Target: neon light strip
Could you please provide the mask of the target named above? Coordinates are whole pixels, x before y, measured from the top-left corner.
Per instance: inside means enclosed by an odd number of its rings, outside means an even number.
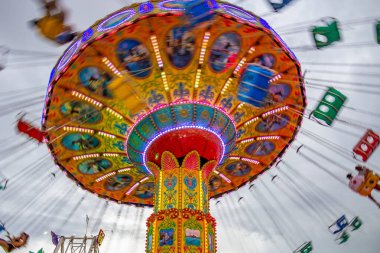
[[[258,117],[256,117],[244,123],[244,126],[246,126],[255,122],[260,118]]]
[[[283,111],[290,109],[289,108],[289,106],[282,106],[284,107],[280,107],[276,109],[269,111],[263,114],[262,117],[266,117],[273,114]]]
[[[113,139],[117,138],[116,137],[116,136],[105,132],[99,131],[98,134],[105,137]]]
[[[73,157],[73,160],[80,160],[88,158],[95,158],[100,156],[100,154],[96,153],[98,154],[89,154],[78,156]]]
[[[106,109],[107,113],[108,112],[114,116],[120,119],[123,119],[123,116],[112,109],[108,107]]]
[[[257,165],[261,163],[257,161],[252,159],[246,158],[242,158],[241,160],[248,162],[253,163]]]
[[[76,91],[72,91],[72,95],[86,101],[91,103],[96,106],[101,108],[102,106],[103,108],[103,104],[81,93]]]
[[[231,84],[233,80],[231,77],[226,81],[226,82],[222,89],[221,94],[224,95],[228,88]]]
[[[126,193],[126,195],[130,195],[132,191],[140,185],[140,182],[138,182],[132,186]]]
[[[242,67],[246,62],[247,58],[246,60],[246,56],[245,58],[244,56],[238,64],[233,73],[235,75],[240,71]]]
[[[126,172],[131,170],[131,167],[127,167],[127,168],[120,169],[116,172],[121,173]]]
[[[282,78],[281,74],[279,74],[275,76],[268,82],[272,83],[280,79],[281,78]]]
[[[107,57],[103,57],[102,61],[113,73],[119,77],[123,77],[122,76],[121,72],[117,69],[113,63],[111,62],[110,61]]]
[[[194,87],[196,90],[199,86],[201,74],[202,69],[201,71],[201,69],[197,69],[197,71],[195,81]]]
[[[228,158],[230,159],[237,160],[241,160],[245,161],[258,165],[260,164],[260,162],[256,160],[248,158],[236,156],[232,156]]]
[[[100,177],[94,181],[99,182],[100,182],[107,178],[108,178],[116,174],[116,172],[112,172],[110,173],[109,173]]]
[[[246,143],[254,141],[269,140],[278,140],[282,137],[278,136],[262,136],[258,137],[248,138],[241,141],[237,141],[237,143]]]
[[[152,35],[150,38],[152,43],[153,48],[155,53],[156,59],[160,68],[163,68],[163,63],[160,53],[158,44],[156,35]]]
[[[146,147],[145,148],[144,153],[143,151],[144,164],[147,170],[153,175],[153,174],[148,168],[146,165],[147,160],[146,153],[149,148],[154,141],[158,138],[167,133],[178,130],[183,129],[200,129],[206,131],[215,135],[219,140],[222,146],[222,152],[219,160],[218,163],[222,160],[225,154],[225,145],[219,134],[210,129],[204,127],[191,125],[189,126],[185,126],[175,127],[171,129],[164,131],[158,134],[152,139],[150,141]]]
[[[255,47],[251,47],[248,52],[248,54],[253,54],[251,53],[255,52],[256,48],[255,50]]]
[[[227,177],[220,172],[216,170],[214,170],[214,174],[215,173],[218,175],[224,180],[229,183],[231,183],[231,180],[227,178]]]
[[[76,91],[72,91],[72,95],[86,101],[91,103],[96,106],[100,108],[105,107],[103,104],[96,100],[85,95],[81,93]],[[114,110],[109,107],[107,107],[106,110],[108,112],[112,115],[120,119],[121,119],[125,118],[120,114]]]
[[[278,136],[260,136],[262,137],[257,137],[257,140],[278,140],[282,137]]]
[[[63,129],[68,132],[81,132],[93,134],[96,132],[93,129],[83,128],[67,126],[66,125]],[[98,131],[97,134],[98,134],[105,137],[112,138],[112,139],[116,138],[116,136],[102,131]]]
[[[166,73],[165,72],[161,72],[161,76],[164,84],[165,91],[169,91],[169,88],[166,76]]]
[[[244,65],[246,63],[247,59],[246,57],[243,57],[235,69],[233,73],[235,75],[239,72]],[[255,48],[253,47],[251,47],[248,52],[248,54],[252,54],[255,50]]]
[[[204,57],[206,52],[207,47],[210,36],[210,32],[206,32],[204,36],[202,44],[201,49],[199,60],[199,65],[203,65],[204,61]]]
[[[64,129],[64,131],[71,132],[81,132],[93,134],[94,132],[94,130],[90,129],[76,127],[66,126],[62,129]]]
[[[114,153],[103,153],[103,156],[106,157],[116,157],[120,156],[120,154]]]

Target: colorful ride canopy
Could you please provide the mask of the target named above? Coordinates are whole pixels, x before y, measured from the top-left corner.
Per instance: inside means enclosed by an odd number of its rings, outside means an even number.
[[[195,27],[189,26],[181,1],[164,0],[157,2],[147,2],[126,7],[98,21],[69,46],[52,71],[42,122],[49,148],[57,164],[82,187],[105,198],[125,203],[140,205],[153,205],[154,189],[154,177],[142,162],[132,161],[130,155],[144,158],[146,150],[161,150],[154,145],[150,145],[143,135],[131,137],[131,145],[127,145],[126,140],[132,130],[149,135],[149,141],[159,141],[164,132],[171,135],[176,134],[175,129],[182,127],[206,129],[211,137],[197,138],[198,144],[213,137],[218,145],[215,152],[223,151],[219,164],[210,177],[209,196],[215,197],[235,189],[253,180],[272,165],[284,152],[297,133],[305,106],[305,96],[300,66],[295,56],[265,20],[236,6],[218,1],[218,8],[213,10],[213,22]],[[259,107],[241,101],[237,97],[241,75],[249,64],[260,65],[276,73],[276,78],[272,78],[266,92],[268,103]],[[221,133],[234,133],[233,137]],[[205,156],[211,155],[204,151]]]

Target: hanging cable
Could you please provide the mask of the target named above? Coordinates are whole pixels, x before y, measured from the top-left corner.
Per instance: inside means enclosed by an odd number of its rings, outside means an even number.
[[[313,25],[319,21],[320,20],[316,20],[312,21],[307,21],[300,23],[296,23],[277,28],[277,31],[281,34],[288,32],[294,33],[295,32],[299,32],[308,31],[312,25]],[[354,25],[359,25],[368,24],[368,22],[377,20],[379,18],[377,17],[365,17],[365,18],[346,20],[339,23],[341,27],[349,25],[351,26]]]
[[[86,198],[84,197],[86,196],[82,196],[80,200],[74,207],[58,227],[57,230],[63,231],[69,220],[69,219],[73,217],[76,212],[80,207],[83,203]],[[98,202],[94,207],[95,208],[97,208],[100,203],[100,198]],[[83,194],[86,195],[86,194],[87,193]]]
[[[306,21],[299,23],[295,23],[282,26],[277,28],[277,30],[282,30],[304,28],[308,28],[316,22],[318,22],[318,20],[308,20],[310,21]],[[339,24],[344,25],[362,24],[366,24],[371,21],[374,21],[378,19],[378,17],[363,17],[365,18],[352,19],[343,21]],[[308,24],[307,26],[304,24]]]
[[[262,193],[259,192],[258,188],[256,188],[256,197],[253,192],[252,190],[251,192],[251,196],[256,199],[257,198],[258,198],[257,201],[261,206],[274,225],[277,231],[281,236],[286,243],[290,250],[295,250],[293,249],[297,246],[293,241],[292,243],[291,239],[285,236],[285,233],[279,224],[275,217],[266,206],[267,205],[269,205],[265,197],[262,196]]]
[[[286,180],[282,179],[282,177],[280,174],[278,181],[280,181],[279,187],[282,188],[283,192],[287,191],[286,195],[292,200],[295,205],[299,206],[303,206],[302,209],[308,209],[310,214],[311,214],[323,224],[326,223],[327,226],[328,222],[329,221],[324,220],[324,218],[323,214],[319,213],[318,208],[313,202],[309,200],[309,198],[294,185],[289,182]],[[278,170],[281,174],[284,173],[281,169]],[[296,194],[299,198],[297,198],[292,195]]]
[[[280,200],[270,189],[264,181],[263,179],[261,182],[264,187],[271,197],[271,199],[275,201],[275,202],[281,210],[281,212],[278,212],[278,215],[285,214],[287,218],[283,219],[285,224],[285,222],[288,222],[289,228],[292,228],[293,232],[298,237],[293,240],[297,241],[297,238],[302,238],[301,239],[302,241],[298,244],[300,245],[306,241],[310,241],[310,237],[309,239],[306,232],[294,217],[283,204]]]
[[[236,195],[231,197],[233,197],[231,202],[234,204],[234,208],[236,209],[236,212],[235,212],[238,216],[239,221],[238,223],[239,227],[243,228],[248,225],[249,224],[245,221],[247,220],[249,216],[245,216],[247,215],[243,213],[243,211],[245,208],[240,205],[236,205],[236,199],[240,199],[239,195],[238,195],[237,191],[235,191],[229,194],[234,195]],[[246,242],[247,240],[247,236],[242,239],[249,245],[253,247],[247,252],[252,252],[257,253],[259,252],[258,247],[255,241],[256,240],[251,240],[248,242]],[[252,225],[256,226],[256,230],[257,229],[256,222]],[[241,243],[244,245],[245,245],[245,243]],[[246,249],[243,250],[246,251]]]
[[[317,184],[302,174],[287,163],[285,163],[286,168],[292,173],[294,177],[298,178],[303,180],[305,185],[309,186],[309,189],[314,191],[315,195],[328,202],[327,204],[328,207],[332,207],[334,206],[340,209],[340,210],[353,216],[353,212],[350,208],[343,204],[342,204],[340,200],[336,198],[332,195],[328,193],[322,188]]]
[[[373,42],[357,42],[359,43],[343,44],[338,44],[334,47],[335,51],[337,49],[356,48],[356,49],[361,48],[372,47],[376,47],[379,45]],[[315,51],[321,50],[314,47],[316,46],[306,45],[298,45],[300,46],[296,46],[292,47],[292,51],[304,52]],[[285,35],[290,33],[284,33],[281,35]]]
[[[116,230],[118,226],[120,226],[119,222],[121,217],[121,215],[123,211],[124,206],[120,204],[119,207],[116,217],[116,218],[111,228],[111,235],[108,239],[108,242],[104,252],[109,252],[109,250],[112,244],[113,244],[115,233],[116,235]]]
[[[55,180],[53,181],[51,181],[40,190],[38,194],[33,197],[26,205],[22,206],[22,208],[16,212],[13,212],[8,219],[6,219],[8,224],[11,223],[20,218],[20,216],[30,209],[40,203],[37,202],[42,199],[41,198],[46,196],[46,192],[50,191],[52,189],[48,188],[56,182]]]
[[[66,192],[66,193],[60,196],[60,198],[55,198],[54,201],[46,203],[44,208],[42,208],[42,212],[38,214],[37,218],[33,219],[32,220],[29,224],[25,226],[24,231],[28,228],[28,231],[33,231],[38,232],[40,228],[48,224],[44,223],[51,213],[55,215],[53,216],[55,216],[59,215],[59,211],[62,210],[62,206],[67,200],[69,198],[79,189],[76,185],[72,185]]]
[[[339,67],[362,67],[367,68],[371,67],[380,68],[380,63],[359,63],[353,62],[355,63],[339,62],[341,63],[335,62],[306,62],[302,61],[301,64],[304,65],[316,65],[320,66]]]
[[[314,202],[319,204],[319,207],[313,210],[319,210],[325,214],[321,217],[327,217],[327,222],[325,219],[325,225],[328,225],[331,220],[336,218],[338,211],[335,210],[322,199],[321,198],[318,194],[313,191],[308,187],[304,188],[307,184],[302,185],[299,181],[294,180],[294,178],[299,178],[295,176],[292,176],[292,177],[280,169],[279,171],[281,171],[283,176],[285,176],[287,180],[293,184],[296,189],[303,189],[302,194],[306,197],[304,198],[308,199],[312,198],[314,200],[308,202],[314,205],[313,201]],[[283,161],[284,166],[289,170],[292,168],[289,164]],[[293,171],[296,169],[292,169]]]
[[[128,222],[130,219],[129,215],[130,217],[131,209],[134,208],[130,206],[126,206],[125,214],[121,216],[123,216],[125,218],[122,220],[122,224],[120,225],[119,236],[119,240],[117,241],[124,241],[124,240],[126,237],[128,230],[129,227]],[[129,242],[129,240],[125,240],[128,242]]]
[[[343,165],[326,156],[321,153],[315,149],[312,148],[304,144],[302,144],[305,149],[309,150],[315,154],[316,154],[321,157],[327,161],[331,164],[332,164],[341,169],[346,173],[351,173],[355,171],[351,169],[349,169],[345,166],[341,166]]]
[[[236,207],[236,199],[235,201],[233,200],[231,195],[229,194],[227,194],[225,198],[229,208],[238,209],[238,207]],[[236,215],[232,216],[231,215],[227,215],[226,217],[228,224],[226,225],[230,228],[232,228],[234,223],[237,223],[232,220],[232,217],[236,217]],[[244,246],[244,244],[240,244],[239,247],[240,245],[241,250],[238,251],[240,252],[249,252]],[[236,240],[239,240],[240,237],[235,235],[237,234],[235,233],[233,233]],[[229,213],[232,213],[231,210],[228,210]],[[236,214],[236,211],[234,211],[232,212]],[[238,217],[239,219],[241,218],[239,217]]]
[[[370,111],[356,108],[343,105],[342,107],[346,108],[348,110],[355,111],[355,112],[367,115],[376,117],[380,117],[380,114]],[[319,99],[308,96],[308,100],[319,102],[321,100]]]
[[[228,215],[226,210],[227,206],[222,207],[220,203],[219,204],[215,206],[216,215],[218,222],[218,227],[223,229],[225,232],[228,245],[232,245],[235,243],[232,243],[236,240],[235,235],[229,228],[228,230],[229,226],[228,227],[226,219],[227,215]],[[226,213],[225,215],[224,213],[225,211]],[[222,211],[223,209],[223,212]]]
[[[130,237],[128,238],[132,238],[134,237],[134,233],[136,228],[139,224],[137,224],[138,216],[139,218],[139,213],[140,211],[138,207],[134,207],[135,211],[133,219],[133,224],[129,230],[130,231],[126,231],[126,234],[128,234],[128,236],[124,236],[123,238]],[[134,249],[134,245],[129,244],[130,242],[131,241],[127,241],[127,246],[132,246],[133,250]],[[130,249],[129,251],[131,251]]]
[[[92,219],[96,222],[93,225],[92,229],[90,230],[92,234],[94,234],[98,231],[103,219],[106,212],[109,206],[109,204],[108,200],[106,201],[105,201],[102,207],[97,214],[95,219]]]
[[[141,230],[143,227],[142,223],[143,224],[144,224],[143,220],[145,212],[145,207],[141,207],[138,209],[141,209],[139,213],[139,215],[137,221],[136,229],[133,235],[133,236],[135,240],[137,245],[140,245],[140,239],[143,238],[144,238],[144,236],[140,236],[141,232]]]
[[[29,165],[13,176],[7,177],[10,181],[7,190],[4,194],[1,195],[1,200],[5,202],[11,198],[14,198],[14,193],[18,193],[19,192],[23,189],[25,189],[25,185],[21,184],[17,185],[18,184],[14,184],[19,181],[19,179],[23,181],[30,179],[31,176],[35,174],[36,171],[42,171],[45,167],[49,161],[49,156],[48,158],[47,156],[37,162],[32,164],[33,165]],[[34,181],[34,184],[29,184],[28,186],[34,187],[38,185],[40,181]],[[46,180],[49,175],[48,175],[45,176]]]
[[[306,160],[313,164],[317,167],[319,168],[328,174],[332,177],[334,178],[343,185],[346,186],[346,182],[339,177],[337,176],[329,170],[324,167],[319,163],[312,159],[308,156],[299,152],[298,154]],[[291,146],[295,151],[296,149],[296,148],[292,146]]]
[[[241,210],[245,213],[245,217],[247,217],[251,222],[253,224],[257,227],[258,231],[259,231],[263,232],[265,236],[266,236],[276,249],[278,251],[280,251],[282,249],[281,245],[278,244],[277,240],[274,239],[271,232],[267,230],[265,226],[261,221],[260,219],[256,218],[255,211],[257,211],[253,209],[253,205],[248,205],[248,209],[246,208],[241,208]],[[249,188],[248,191],[251,191]],[[255,188],[252,189],[255,190]]]
[[[344,85],[351,85],[363,87],[371,87],[380,88],[380,85],[378,84],[374,84],[358,82],[347,81],[333,80],[329,80],[317,78],[309,78],[309,77],[305,79],[308,80],[320,82],[330,83],[336,83]],[[319,83],[319,84],[323,85],[320,83]]]
[[[310,73],[315,74],[313,73],[324,74],[342,75],[346,76],[357,75],[363,77],[363,76],[368,77],[380,77],[380,73],[376,73],[360,72],[355,72],[351,71],[349,72],[335,71],[327,70],[311,69],[307,69],[307,72]]]

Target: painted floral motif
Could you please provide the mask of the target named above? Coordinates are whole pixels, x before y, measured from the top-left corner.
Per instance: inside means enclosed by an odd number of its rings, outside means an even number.
[[[193,190],[195,189],[197,185],[197,181],[195,177],[190,176],[189,178],[189,176],[185,176],[184,181],[184,182],[188,189]]]
[[[173,177],[169,177],[164,180],[164,184],[169,191],[173,190],[177,184],[177,177],[175,176],[171,176]]]
[[[187,191],[185,189],[184,194],[184,203],[186,207],[195,210],[198,205],[197,194],[198,196],[197,192]]]
[[[177,190],[173,190],[175,191],[165,191],[164,193],[164,197],[163,202],[165,209],[177,208]]]
[[[118,134],[125,135],[128,129],[128,128],[127,124],[123,123],[115,123],[114,126],[118,131],[120,133]]]
[[[123,142],[121,141],[117,141],[119,142],[113,143],[113,146],[117,148],[121,151],[124,151],[125,147]]]

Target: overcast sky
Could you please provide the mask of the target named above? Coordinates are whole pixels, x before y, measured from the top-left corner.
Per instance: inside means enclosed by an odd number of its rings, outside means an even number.
[[[330,253],[379,253],[380,210],[368,200],[357,195],[337,180],[290,149],[283,159],[301,175],[297,175],[280,163],[280,169],[274,168],[259,178],[252,189],[245,187],[222,198],[217,206],[212,200],[211,211],[218,223],[218,252],[225,253],[239,252],[282,253],[291,252],[306,240],[313,240],[315,252]],[[15,234],[25,230],[31,235],[29,246],[16,252],[36,251],[43,246],[47,253],[54,249],[50,241],[50,229],[65,236],[85,234],[85,214],[90,216],[89,234],[96,234],[100,227],[107,233],[101,252],[128,252],[143,253],[145,241],[145,221],[152,211],[148,208],[138,208],[108,203],[78,188],[54,166],[45,146],[29,143],[15,148],[10,153],[0,151],[0,172],[11,178],[8,190],[0,193],[0,220],[8,222],[8,230]],[[57,56],[16,59],[13,55],[6,69],[0,72],[0,98],[7,101],[0,101],[1,111],[10,99],[19,102],[37,99],[44,95],[51,69],[65,47],[58,48],[41,38],[28,27],[27,21],[42,15],[36,0],[0,0],[0,44],[16,50],[31,50],[49,53]],[[342,33],[344,41],[329,48],[317,51],[295,52],[301,62],[303,70],[309,70],[307,77],[348,82],[344,88],[362,88],[349,83],[366,83],[379,84],[380,67],[340,66],[336,67],[308,65],[302,62],[379,63],[380,48],[375,44],[374,19],[360,25],[344,25]],[[245,8],[265,17],[270,24],[281,33],[281,27],[292,24],[309,25],[320,18],[330,16],[345,21],[370,17],[380,17],[380,8],[378,0],[294,0],[294,4],[276,14],[271,14],[269,6],[265,0],[246,0],[239,3]],[[84,30],[100,18],[132,2],[120,0],[65,0],[61,2],[70,13],[68,20],[77,30]],[[350,151],[365,130],[340,123],[333,125],[336,129],[319,126],[314,122],[305,120],[302,128],[304,132],[310,131]],[[358,215],[365,221],[361,230],[352,233],[349,242],[343,245],[337,245],[326,227],[344,213],[350,218]],[[0,150],[4,150],[23,142],[25,138],[15,134],[16,113],[1,117]],[[376,113],[380,105],[379,95],[346,90],[340,90],[349,97],[347,106]],[[344,158],[300,133],[294,145],[304,144],[351,170],[356,162]],[[340,116],[380,132],[379,118],[346,108]],[[303,32],[282,35],[291,48],[306,45],[313,45],[308,29],[304,27]],[[311,157],[341,180],[345,181],[345,172],[317,154],[302,148],[301,153]],[[40,104],[23,109],[38,123],[42,111],[43,99]],[[309,109],[313,109],[323,91],[308,88]],[[380,149],[368,160],[379,173]],[[4,96],[5,91],[29,89],[17,96]],[[372,41],[373,45],[352,48],[343,46],[362,42],[366,44]],[[345,76],[322,71],[345,72]],[[57,172],[56,180],[49,176],[49,172]],[[272,175],[278,175],[278,180],[271,182]],[[33,168],[40,161],[42,166]],[[375,73],[371,77],[364,73]],[[243,200],[238,203],[238,199],[243,196]],[[380,201],[380,194],[375,195]]]

